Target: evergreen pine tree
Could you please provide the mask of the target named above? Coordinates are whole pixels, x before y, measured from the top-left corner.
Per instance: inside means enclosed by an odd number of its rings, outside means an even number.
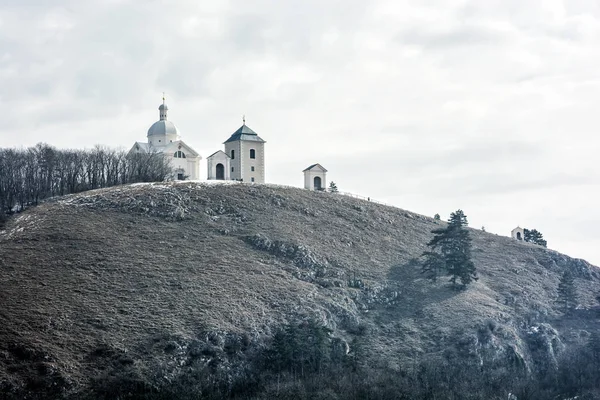
[[[438,221],[441,220],[440,214],[438,213],[437,212],[434,216],[434,220]]]
[[[430,251],[423,253],[424,261],[422,264],[422,273],[426,274],[428,278],[435,282],[437,281],[438,276],[444,273],[446,265],[444,257],[439,253]]]
[[[469,226],[468,225],[468,223],[467,218],[463,211],[459,209],[451,214],[449,219],[448,222],[450,226],[463,227]]]
[[[473,280],[477,280],[475,267],[471,259],[471,239],[468,231],[464,229],[460,220],[456,219],[456,222],[450,221],[447,232],[449,239],[446,244],[445,248],[442,249],[446,262],[446,270],[451,277],[449,281],[456,285],[456,280],[460,278],[461,283],[465,286]],[[456,216],[458,219],[460,216]]]
[[[524,229],[524,236],[523,240],[526,242],[532,243],[545,247],[547,247],[547,241],[543,239],[543,237],[542,233],[535,229],[530,230],[528,229]]]
[[[280,329],[274,333],[272,345],[266,353],[266,366],[274,371],[278,373],[291,369],[291,361],[292,355],[290,346],[287,340],[286,333],[283,329]]]
[[[337,186],[335,182],[331,181],[329,187],[329,192],[333,193],[337,193],[339,191]]]
[[[451,276],[450,281],[455,287],[458,279],[464,287],[473,281],[478,279],[475,266],[471,259],[471,239],[469,233],[465,228],[468,224],[467,218],[462,210],[458,210],[450,215],[447,227],[433,230],[434,237],[427,245],[434,251],[422,253],[425,258],[423,266],[423,272],[428,274],[433,279],[437,278],[436,272],[440,270],[442,266],[446,273]],[[439,250],[440,253],[434,253]]]
[[[600,374],[596,373],[600,370],[600,331],[595,330],[591,333],[587,347],[588,349],[591,361],[589,368],[593,371],[595,371],[593,381],[597,388],[600,384]]]
[[[589,339],[589,343],[588,345],[593,362],[598,366],[600,366],[600,332],[596,330],[594,330],[591,334]]]
[[[575,285],[574,277],[570,270],[566,270],[563,274],[560,280],[558,287],[558,302],[562,308],[565,313],[574,308],[577,304],[577,295]]]
[[[356,336],[350,344],[350,352],[348,355],[347,361],[349,364],[353,372],[358,372],[361,368],[364,362],[365,355],[364,342],[365,341],[364,337]]]
[[[308,369],[314,372],[318,372],[330,362],[330,341],[329,337],[332,331],[314,319],[310,319],[305,325],[304,335],[305,335],[303,342],[307,349],[306,362]]]

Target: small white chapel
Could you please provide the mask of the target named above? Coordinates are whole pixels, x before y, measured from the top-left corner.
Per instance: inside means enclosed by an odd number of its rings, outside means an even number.
[[[309,190],[316,191],[320,191],[325,190],[326,186],[326,175],[327,171],[321,164],[317,163],[311,165],[304,170],[303,169],[304,177],[304,188]]]

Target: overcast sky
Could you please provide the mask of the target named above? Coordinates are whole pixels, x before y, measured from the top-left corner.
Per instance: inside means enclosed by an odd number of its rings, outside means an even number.
[[[205,157],[222,148],[222,142],[240,126],[243,113],[249,126],[267,141],[267,182],[302,186],[302,169],[315,162],[322,163],[341,190],[363,195],[426,215],[441,214],[444,219],[457,208],[465,210],[471,226],[506,236],[515,225],[541,230],[551,248],[600,265],[600,211],[596,201],[600,191],[600,171],[596,161],[600,148],[600,3],[596,0],[367,0],[233,0],[229,1],[73,0],[0,0],[0,98],[4,117],[0,129],[0,147],[30,146],[42,141],[61,148],[91,147],[96,144],[128,148],[136,141],[145,141],[148,127],[156,120],[163,90],[168,95],[169,117],[179,128],[183,139]],[[200,174],[207,175],[204,160]]]

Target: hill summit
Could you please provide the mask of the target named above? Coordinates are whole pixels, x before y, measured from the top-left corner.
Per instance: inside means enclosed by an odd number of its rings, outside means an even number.
[[[17,398],[83,398],[87,397],[126,398],[158,396],[176,382],[185,382],[185,387],[220,384],[216,393],[237,397],[236,381],[255,378],[256,360],[271,359],[268,350],[282,331],[316,325],[326,337],[331,365],[365,365],[372,370],[394,371],[402,377],[425,360],[465,358],[477,365],[515,365],[527,375],[556,366],[561,353],[587,342],[600,323],[595,311],[600,271],[589,263],[540,247],[470,228],[479,280],[461,291],[452,290],[444,278],[433,284],[422,276],[417,258],[424,251],[433,231],[446,223],[403,210],[337,194],[270,185],[175,182],[128,185],[51,199],[8,220],[0,235],[0,393]],[[574,273],[580,307],[572,314],[564,316],[556,303],[559,278],[566,269]],[[252,396],[284,390],[279,384],[276,389],[262,385]]]

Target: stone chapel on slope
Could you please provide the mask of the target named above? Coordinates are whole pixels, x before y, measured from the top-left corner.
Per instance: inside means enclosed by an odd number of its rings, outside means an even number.
[[[220,150],[207,157],[207,180],[232,180],[261,183],[265,183],[265,141],[246,125],[244,117],[243,125],[224,142],[224,151]],[[147,143],[136,141],[129,153],[147,153],[154,152],[162,154],[170,161],[175,170],[173,179],[182,180],[188,179],[195,180],[200,180],[200,162],[202,158],[194,149],[182,141],[177,126],[167,119],[168,108],[163,95],[163,102],[159,107],[159,120],[150,127],[147,134]]]

